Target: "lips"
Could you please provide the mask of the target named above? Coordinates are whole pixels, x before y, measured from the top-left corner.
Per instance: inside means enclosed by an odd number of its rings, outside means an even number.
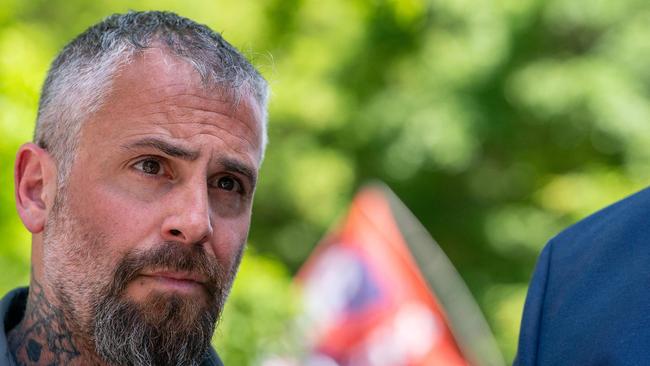
[[[172,280],[179,281],[183,281],[194,282],[199,284],[203,284],[207,281],[206,277],[199,274],[187,272],[162,271],[161,271],[155,271],[157,272],[144,273],[141,275],[149,277],[155,277]]]
[[[200,275],[195,273],[186,272],[164,271],[156,271],[154,272],[141,273],[141,277],[149,280],[157,287],[162,287],[168,290],[176,291],[184,293],[193,292],[201,288],[206,288],[206,277]]]

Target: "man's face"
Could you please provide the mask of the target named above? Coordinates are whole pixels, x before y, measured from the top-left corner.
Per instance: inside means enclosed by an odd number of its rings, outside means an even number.
[[[236,270],[248,233],[254,188],[261,157],[261,112],[252,98],[245,98],[233,105],[229,96],[203,88],[199,76],[189,64],[155,47],[137,57],[115,76],[112,88],[101,109],[85,122],[70,177],[58,196],[44,233],[43,281],[53,288],[68,317],[83,337],[101,342],[113,317],[127,318],[154,333],[141,333],[141,337],[154,337],[157,328],[165,333],[181,330],[191,332],[198,322],[211,322],[213,327]],[[128,331],[129,323],[114,327],[116,332]]]

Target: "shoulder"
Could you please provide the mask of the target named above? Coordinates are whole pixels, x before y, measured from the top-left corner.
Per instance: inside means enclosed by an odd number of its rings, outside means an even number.
[[[19,323],[23,316],[28,292],[28,288],[24,287],[15,289],[6,294],[0,301],[0,315],[2,319],[2,328],[0,332],[0,365],[15,365],[14,359],[9,350],[7,338],[7,333]]]
[[[596,213],[567,229],[551,240],[544,250],[530,288],[539,288],[537,342],[538,362],[542,364],[562,364],[562,355],[572,354],[576,364],[607,362],[626,364],[634,357],[645,362],[650,361],[650,320],[646,320],[647,306],[650,301],[650,292],[646,289],[650,280],[650,196],[650,189],[645,189]]]
[[[27,302],[28,292],[29,292],[28,287],[20,287],[12,290],[5,295],[0,301],[0,315],[2,319],[4,327],[4,331],[7,332],[12,329],[22,320]]]
[[[202,366],[224,366],[220,358],[217,353],[213,347],[210,347]]]
[[[650,189],[649,187],[592,215],[563,231],[550,241],[545,249],[548,256],[548,273],[549,289],[558,290],[562,289],[575,291],[579,288],[570,288],[569,284],[580,284],[591,290],[595,289],[593,281],[603,280],[600,283],[601,289],[610,283],[619,283],[627,276],[634,276],[640,271],[644,272],[650,251]]]
[[[562,232],[551,241],[554,250],[572,252],[586,245],[592,247],[597,244],[621,243],[631,239],[635,241],[645,238],[650,234],[650,227],[648,219],[650,214],[650,188],[645,189],[607,207],[586,218]]]

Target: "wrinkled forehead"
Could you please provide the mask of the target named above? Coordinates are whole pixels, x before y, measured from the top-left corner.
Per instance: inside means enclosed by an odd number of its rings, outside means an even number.
[[[157,120],[163,123],[184,119],[186,113],[192,113],[200,117],[202,111],[205,116],[219,116],[223,124],[218,127],[223,129],[223,133],[245,135],[261,158],[263,146],[263,110],[251,92],[244,91],[238,95],[231,91],[217,85],[211,85],[204,81],[191,63],[163,49],[154,47],[133,55],[132,59],[124,63],[114,75],[110,89],[97,115],[110,114],[114,120],[128,119],[135,115],[148,119]],[[200,124],[206,122],[200,118],[195,121]],[[154,114],[158,114],[157,118],[149,118]]]

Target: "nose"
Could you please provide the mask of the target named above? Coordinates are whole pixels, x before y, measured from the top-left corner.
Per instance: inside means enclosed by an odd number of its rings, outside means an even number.
[[[209,239],[212,235],[212,227],[207,187],[203,184],[180,186],[169,192],[171,198],[165,202],[167,207],[162,209],[168,211],[161,228],[163,240],[170,241],[176,241],[187,244],[201,244]]]

